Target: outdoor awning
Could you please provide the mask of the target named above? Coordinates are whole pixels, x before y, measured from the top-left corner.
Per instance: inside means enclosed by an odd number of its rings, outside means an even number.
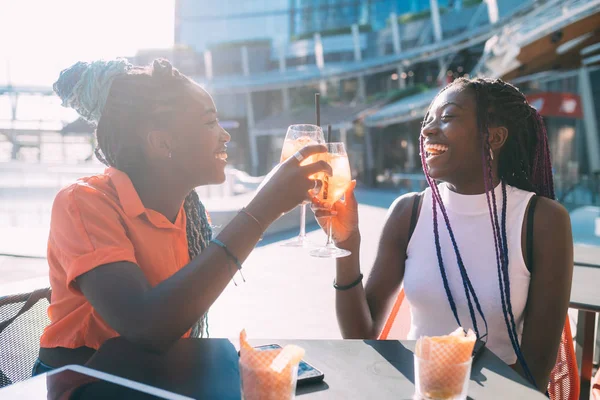
[[[257,122],[251,131],[254,136],[279,135],[284,135],[288,127],[293,124],[301,124],[303,123],[314,124],[316,119],[314,107],[307,106],[300,108],[282,112],[268,117]],[[355,121],[362,112],[374,106],[363,103],[348,104],[344,103],[336,103],[334,104],[321,104],[321,125],[324,127],[331,123],[333,130],[350,129]]]
[[[486,44],[484,53],[481,60],[475,69],[474,74],[495,77],[501,77],[506,80],[511,80],[521,76],[558,68],[563,69],[577,68],[582,62],[580,50],[584,47],[597,42],[600,38],[597,29],[600,23],[600,0],[562,0],[547,3],[532,13],[530,19],[513,23],[505,27],[505,32],[490,39]]]
[[[401,123],[423,118],[427,108],[439,90],[439,87],[429,91],[405,98],[387,106],[364,119],[366,127],[384,127],[389,125]],[[529,102],[544,116],[564,117],[582,119],[583,115],[580,97],[576,94],[556,92],[541,92],[526,95]]]
[[[389,125],[401,123],[423,118],[424,115],[429,105],[439,91],[438,87],[418,94],[404,98],[381,109],[377,112],[364,118],[364,122],[367,127],[376,127],[381,128]]]
[[[524,73],[543,68],[550,69],[545,60],[558,60],[557,49],[562,45],[594,29],[600,19],[600,0],[570,0],[563,3],[563,7],[557,7],[558,1],[550,2],[538,10],[531,13],[535,16],[524,23],[516,21],[505,28],[505,34],[491,39],[486,45],[486,52],[474,72],[488,76],[496,76],[511,80]],[[405,98],[383,108],[376,113],[365,118],[365,125],[369,127],[383,127],[422,118],[439,89],[433,90]],[[557,96],[545,95],[531,97],[533,101],[545,106],[542,115],[553,115],[566,114],[577,119],[581,114],[581,107],[576,98],[563,94]],[[579,42],[562,55],[564,59],[574,60],[571,53],[597,39],[595,34]],[[549,37],[557,31],[561,32],[562,37],[553,38]],[[517,69],[520,65],[530,67]],[[569,66],[567,62],[563,66]]]
[[[555,117],[562,117],[580,119],[584,118],[580,96],[572,93],[552,92],[541,92],[526,95],[527,100],[531,105],[537,109],[542,116]]]

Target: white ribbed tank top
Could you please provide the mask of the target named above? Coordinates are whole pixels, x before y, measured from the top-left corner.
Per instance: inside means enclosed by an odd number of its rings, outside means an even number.
[[[514,364],[517,359],[509,338],[502,308],[492,227],[485,194],[477,195],[461,195],[451,191],[443,182],[439,188],[464,264],[488,324],[488,336],[487,347],[508,364]],[[457,324],[450,307],[440,272],[433,234],[432,194],[429,187],[424,193],[419,217],[407,249],[407,258],[405,264],[404,287],[411,311],[411,326],[408,339],[417,339],[421,336],[445,335],[456,329]],[[523,259],[521,239],[523,222],[529,201],[534,194],[507,185],[507,218],[506,223],[509,259],[509,275],[512,307],[520,343],[523,324],[523,314],[527,299],[530,281],[530,274]],[[445,222],[439,208],[437,214],[442,255],[450,289],[457,307],[458,315],[464,329],[473,328],[465,293],[455,254]],[[498,215],[501,219],[502,199],[502,188],[499,184],[495,189]],[[480,335],[485,333],[483,320],[475,308]]]

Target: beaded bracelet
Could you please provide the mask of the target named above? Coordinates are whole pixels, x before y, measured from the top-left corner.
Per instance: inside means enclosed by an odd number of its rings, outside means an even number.
[[[238,259],[228,248],[223,242],[218,239],[212,239],[211,242],[223,249],[227,255],[235,264],[242,277],[243,281],[246,282],[242,272],[242,265]]]
[[[333,287],[337,290],[343,291],[348,290],[356,286],[363,281],[363,275],[364,274],[360,273],[358,278],[353,282],[347,285],[338,285],[334,279]]]

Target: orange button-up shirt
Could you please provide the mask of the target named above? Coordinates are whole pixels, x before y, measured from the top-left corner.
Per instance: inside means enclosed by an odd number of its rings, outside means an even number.
[[[174,223],[156,211],[144,207],[130,179],[125,173],[114,168],[107,168],[103,174],[81,179],[60,191],[54,201],[48,245],[48,258],[52,291],[51,303],[48,310],[51,323],[42,334],[40,346],[48,348],[57,347],[75,348],[85,346],[97,349],[107,340],[118,335],[94,309],[75,283],[78,277],[95,268],[106,264],[123,261],[137,264],[143,272],[150,284],[154,286],[171,276],[189,262],[185,212],[182,206]]]

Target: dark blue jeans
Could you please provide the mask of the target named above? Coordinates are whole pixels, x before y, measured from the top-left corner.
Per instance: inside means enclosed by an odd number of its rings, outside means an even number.
[[[51,367],[44,363],[40,361],[39,357],[35,362],[32,371],[32,377],[41,374],[48,372],[55,369],[55,368]]]

